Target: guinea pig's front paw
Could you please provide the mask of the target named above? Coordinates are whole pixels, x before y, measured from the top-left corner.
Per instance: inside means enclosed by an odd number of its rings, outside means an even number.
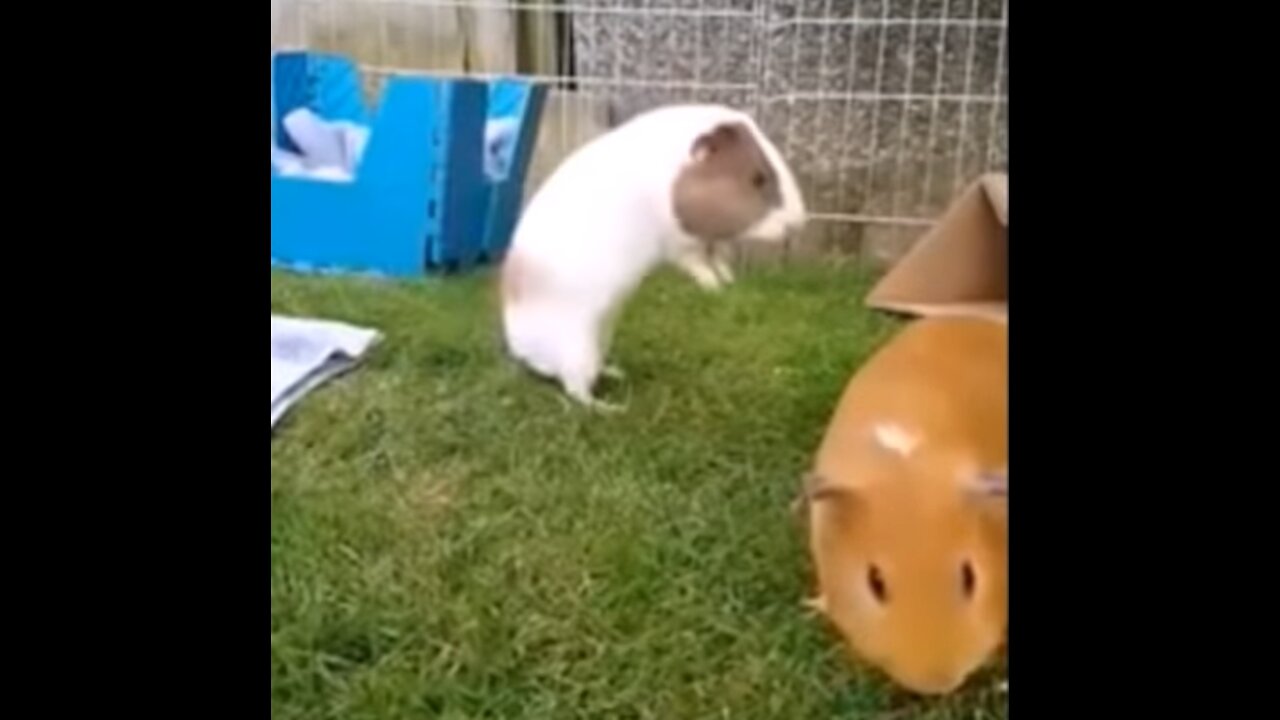
[[[710,291],[715,291],[720,289],[723,283],[712,263],[698,254],[690,252],[679,256],[675,259],[676,266],[692,279],[697,284],[704,289]]]
[[[721,290],[724,283],[714,270],[707,268],[691,273],[696,283],[705,290],[713,292]]]
[[[815,613],[820,614],[826,613],[827,607],[826,597],[822,595],[806,598],[802,602],[802,606],[808,610]]]
[[[794,515],[800,515],[804,509],[804,502],[802,497],[795,497],[788,505],[788,512]]]
[[[722,260],[717,260],[712,264],[716,274],[723,285],[732,284],[735,280],[735,276],[731,268],[728,263]]]

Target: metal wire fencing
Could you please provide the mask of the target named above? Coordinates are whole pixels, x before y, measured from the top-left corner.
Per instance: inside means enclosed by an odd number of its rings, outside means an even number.
[[[643,109],[668,102],[719,101],[753,112],[794,168],[815,217],[804,246],[817,251],[852,251],[882,261],[897,256],[969,181],[985,170],[1004,170],[1007,162],[1007,0],[272,0],[272,48],[302,47],[348,54],[366,69],[371,96],[388,74],[443,73],[487,76],[516,73],[554,84],[531,170],[530,191],[574,147]]]

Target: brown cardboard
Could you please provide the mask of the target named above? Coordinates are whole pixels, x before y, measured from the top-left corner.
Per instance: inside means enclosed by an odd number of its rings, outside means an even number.
[[[965,315],[1007,322],[1007,233],[1008,211],[1007,174],[991,173],[982,176],[967,187],[938,220],[869,292],[865,303],[872,308],[920,316]]]

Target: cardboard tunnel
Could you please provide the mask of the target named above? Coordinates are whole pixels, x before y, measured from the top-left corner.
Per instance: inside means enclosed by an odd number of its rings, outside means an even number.
[[[1007,323],[1008,205],[1008,175],[990,172],[973,181],[952,203],[939,219],[879,281],[867,295],[866,304],[875,309],[915,316],[973,316]]]

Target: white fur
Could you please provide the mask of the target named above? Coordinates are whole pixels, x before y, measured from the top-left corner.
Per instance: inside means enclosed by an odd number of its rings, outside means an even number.
[[[876,441],[884,448],[895,452],[904,457],[910,457],[919,446],[921,439],[918,435],[911,433],[897,423],[885,422],[876,425],[873,430]]]
[[[536,281],[513,302],[504,301],[503,318],[508,350],[536,372],[559,379],[569,395],[588,405],[604,406],[592,397],[592,387],[604,364],[617,312],[646,276],[662,263],[673,263],[706,289],[716,289],[733,279],[724,261],[706,256],[700,243],[680,230],[672,206],[672,187],[683,165],[688,162],[694,140],[720,123],[738,121],[749,127],[777,175],[783,205],[747,232],[747,239],[779,242],[803,225],[807,215],[797,184],[778,151],[747,114],[717,105],[675,105],[648,111],[585,144],[563,162],[534,195],[519,221],[508,253],[523,267],[536,266]]]

